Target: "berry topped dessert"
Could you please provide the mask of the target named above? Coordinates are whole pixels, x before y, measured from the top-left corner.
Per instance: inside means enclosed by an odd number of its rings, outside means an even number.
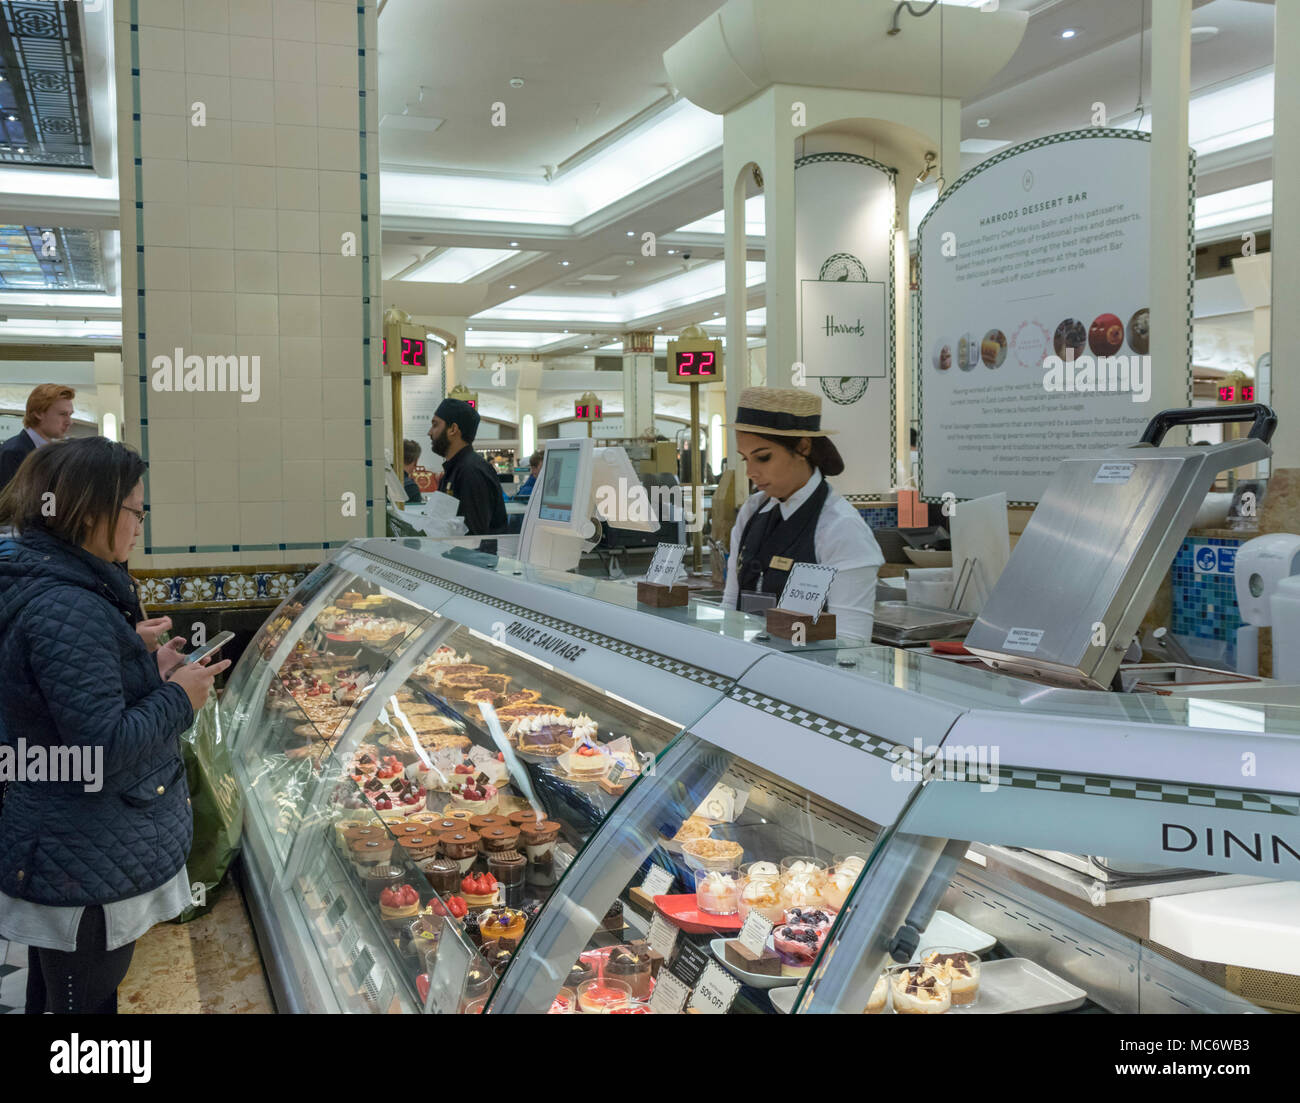
[[[410,884],[402,884],[384,889],[379,898],[381,915],[386,919],[399,919],[412,918],[417,915],[420,909],[419,897],[415,889]]]
[[[487,872],[479,874],[471,874],[463,878],[461,885],[461,890],[467,903],[472,906],[490,905],[496,902],[498,883],[493,875]]]

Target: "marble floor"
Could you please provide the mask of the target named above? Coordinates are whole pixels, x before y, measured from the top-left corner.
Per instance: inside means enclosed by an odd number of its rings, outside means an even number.
[[[161,924],[148,931],[137,943],[130,970],[119,989],[120,1014],[275,1013],[271,995],[267,986],[255,940],[237,885],[226,885],[209,915],[184,925]],[[23,1013],[27,972],[27,947],[0,940],[0,1013]]]

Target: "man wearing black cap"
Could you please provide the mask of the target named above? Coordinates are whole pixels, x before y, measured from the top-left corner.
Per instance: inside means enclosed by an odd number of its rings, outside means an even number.
[[[494,468],[470,447],[476,435],[480,419],[475,409],[463,400],[446,398],[439,405],[432,420],[429,436],[434,450],[444,461],[440,489],[454,496],[459,502],[458,514],[464,518],[468,535],[506,533],[507,517],[500,482]],[[496,553],[496,541],[483,541],[479,550]]]

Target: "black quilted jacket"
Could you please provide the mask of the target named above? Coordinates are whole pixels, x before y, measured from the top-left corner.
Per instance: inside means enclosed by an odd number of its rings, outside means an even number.
[[[183,867],[192,839],[192,819],[178,737],[193,721],[193,711],[181,686],[162,682],[155,659],[133,629],[140,612],[127,572],[46,532],[29,530],[20,540],[0,540],[0,739],[11,745],[102,748],[102,789],[88,793],[82,781],[10,781],[0,813],[0,892],[38,903],[59,906],[104,904],[138,895],[166,883]]]

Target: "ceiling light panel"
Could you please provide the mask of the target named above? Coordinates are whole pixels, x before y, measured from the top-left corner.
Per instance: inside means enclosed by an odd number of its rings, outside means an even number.
[[[472,280],[500,264],[517,256],[517,251],[510,250],[465,248],[455,247],[440,251],[404,277],[405,282],[463,283]]]

